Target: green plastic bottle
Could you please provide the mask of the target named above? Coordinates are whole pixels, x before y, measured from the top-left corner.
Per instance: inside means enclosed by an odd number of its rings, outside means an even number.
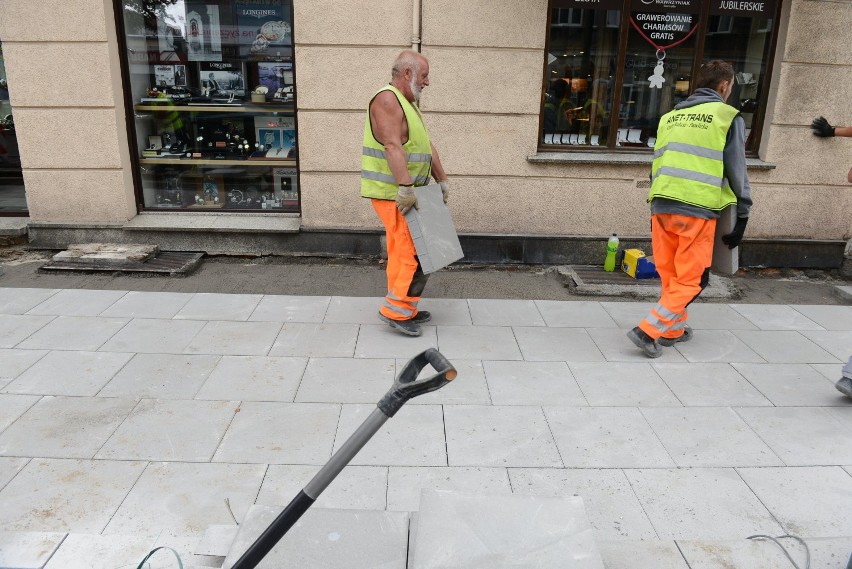
[[[619,245],[619,240],[616,234],[614,232],[607,242],[606,255],[604,266],[604,270],[607,272],[613,272],[615,268],[616,258]]]

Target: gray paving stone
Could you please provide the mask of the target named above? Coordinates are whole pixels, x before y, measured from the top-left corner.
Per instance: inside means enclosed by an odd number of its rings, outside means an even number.
[[[210,461],[225,431],[228,427],[239,405],[238,401],[187,401],[143,399],[95,455],[96,459],[167,461]]]
[[[650,522],[644,513],[623,472],[618,469],[520,469],[513,468],[508,470],[513,492],[517,494],[539,496],[578,496],[582,499],[591,524],[595,531],[595,538],[599,544],[603,540],[639,540],[656,539],[656,534]]]
[[[637,325],[650,311],[658,302],[601,302],[601,305],[616,323],[619,328],[627,329],[631,329]]]
[[[843,364],[834,363],[832,364],[809,364],[809,366],[831,381],[832,385],[842,376],[842,370]]]
[[[599,302],[585,301],[560,301],[536,300],[535,303],[547,326],[554,327],[570,327],[603,328],[617,327],[616,323]]]
[[[255,309],[262,299],[262,295],[243,294],[196,293],[173,318],[180,319],[235,321],[247,321]]]
[[[598,540],[598,545],[602,558],[607,569],[634,569],[639,568],[668,569],[689,569],[687,564],[674,541],[661,541],[657,540],[635,541],[631,540],[607,541]]]
[[[294,296],[264,295],[250,317],[249,321],[300,322],[323,322],[331,297],[327,296]]]
[[[493,403],[497,405],[563,405],[572,406],[588,404],[565,362],[543,362],[487,361],[483,363],[489,389]]]
[[[741,540],[719,541],[678,540],[677,544],[683,555],[688,560],[690,569],[726,569],[734,567],[747,567],[757,569],[789,569],[793,567],[778,545],[768,540]],[[795,542],[786,539],[781,541],[789,551]],[[803,563],[806,558],[794,556],[797,561]]]
[[[4,569],[42,569],[66,537],[66,533],[54,532],[18,532],[0,531],[0,566]]]
[[[329,459],[340,412],[339,405],[304,403],[298,404],[271,402],[244,402],[235,416],[212,460],[219,462],[247,462],[277,464],[305,464],[322,465]]]
[[[696,330],[693,338],[690,342],[676,344],[676,349],[690,362],[764,362],[764,360],[731,332],[726,330]]]
[[[164,530],[197,535],[196,542],[210,525],[234,523],[224,500],[228,499],[234,516],[239,520],[243,519],[249,507],[254,501],[266,470],[266,464],[166,463],[149,463],[102,533],[106,535],[128,534],[155,537]]]
[[[697,468],[693,469],[646,469],[625,471],[633,489],[655,529],[661,539],[723,539],[740,540],[747,536],[759,533],[779,536],[783,530],[733,469],[713,468]]]
[[[51,316],[17,315],[10,315],[0,314],[0,348],[12,348],[19,344],[50,323],[55,318]],[[24,348],[27,346],[18,346]]]
[[[808,338],[814,343],[830,353],[843,362],[847,361],[849,357],[852,357],[852,331],[803,331],[802,334]]]
[[[847,537],[829,538],[809,538],[807,541],[811,554],[811,566],[815,568],[818,567],[836,567],[840,568],[847,567],[849,561],[852,561],[852,537],[846,536]],[[801,554],[797,559],[804,559]]]
[[[100,351],[132,352],[141,353],[162,353],[181,354],[206,323],[201,321],[190,321],[155,319],[133,319],[127,325],[101,346]]]
[[[439,390],[419,396],[409,401],[406,405],[429,404],[440,404],[461,405],[465,404],[478,405],[489,405],[491,400],[482,361],[459,359],[455,358],[449,362],[456,368],[458,374],[455,380]],[[430,377],[437,372],[430,366],[426,366],[418,377]],[[397,376],[401,371],[407,360],[396,359]]]
[[[279,322],[243,322],[211,321],[206,323],[202,329],[184,349],[184,353],[203,354],[238,355],[266,355],[270,350],[282,326]]]
[[[475,326],[546,326],[545,322],[534,301],[530,300],[506,300],[470,299],[468,302],[470,309],[472,321]]]
[[[355,358],[402,358],[407,360],[425,350],[429,348],[437,348],[438,344],[437,340],[436,327],[431,325],[421,325],[422,335],[418,337],[407,336],[393,329],[386,323],[380,324],[361,324],[355,351]]]
[[[135,567],[152,549],[152,541],[147,538],[136,536],[105,536],[94,534],[70,533],[43,569],[114,569],[118,567]],[[170,567],[174,567],[173,556],[169,566],[164,563],[157,563],[157,559],[152,559],[151,569]],[[163,554],[163,559],[168,560]]]
[[[590,361],[601,362],[605,361],[603,355],[585,329],[561,328],[514,327],[513,329],[525,361],[568,361],[573,362]],[[611,330],[618,332],[617,328]]]
[[[770,402],[729,364],[715,363],[687,364],[673,364],[662,363],[651,365],[685,406],[772,406]]]
[[[451,491],[473,494],[485,493],[490,495],[511,494],[512,488],[505,468],[467,467],[389,467],[387,493],[387,510],[419,511],[421,494],[424,489]]]
[[[441,407],[436,405],[407,405],[384,424],[351,461],[352,465],[389,466],[447,466],[447,445],[445,441],[443,416]],[[334,453],[338,450],[377,407],[374,403],[363,405],[343,405],[334,443]]]
[[[205,355],[143,354],[136,354],[98,394],[102,397],[164,398],[179,399],[192,399],[206,380],[219,360],[219,356]]]
[[[328,308],[323,321],[327,323],[343,323],[366,324],[373,324],[379,321],[378,318],[379,309],[383,302],[383,298],[379,297],[350,297],[332,296]]]
[[[804,468],[739,468],[738,472],[756,495],[782,525],[786,533],[809,537],[835,537],[849,534],[852,527],[852,494],[850,490],[852,479],[841,467],[808,467]]]
[[[5,387],[3,391],[7,393],[70,396],[95,396],[103,387],[131,358],[134,354],[126,353],[113,353],[66,351],[52,351],[45,356]]]
[[[41,398],[37,396],[14,395],[0,394],[0,432],[1,432],[16,421],[19,417],[36,404]]]
[[[196,399],[220,400],[235,399],[243,401],[277,401],[292,402],[308,362],[307,358],[295,357],[227,356],[223,356],[219,361],[196,395]]]
[[[0,503],[5,504],[0,510],[0,527],[17,531],[68,531],[80,533],[101,533],[128,493],[145,467],[145,462],[57,459],[35,458],[0,492]]]
[[[627,338],[625,329],[593,329],[586,329],[599,351],[603,354],[606,361],[615,362],[643,362],[647,363],[651,361],[660,362],[686,362],[685,358],[675,348],[664,348],[662,356],[653,360],[649,358]]]
[[[635,408],[613,407],[599,407],[591,408],[545,407],[544,411],[565,466],[571,468],[673,467],[675,464],[639,410]]]
[[[680,402],[649,363],[629,363],[607,362],[605,363],[571,363],[569,367],[590,406],[680,406]]]
[[[0,434],[0,454],[8,456],[21,456],[67,458],[91,458],[127,416],[137,402],[131,399],[96,398],[88,397],[44,397]]]
[[[0,381],[7,381],[17,377],[49,352],[45,350],[28,350],[6,349],[0,349]]]
[[[355,466],[349,465],[339,474],[323,492],[312,506],[314,508],[325,508],[367,510],[384,510],[387,504],[388,480],[388,468],[384,466]],[[255,503],[266,505],[286,506],[308,483],[320,471],[321,466],[291,465],[270,465]]]
[[[20,288],[10,288],[0,287],[0,314],[20,315],[27,312],[39,304],[45,301],[58,292],[60,289]]]
[[[519,360],[523,359],[512,328],[504,327],[477,326],[474,330],[469,326],[449,326],[439,325],[437,328],[439,349],[444,356],[451,360],[455,359],[504,360]]]
[[[360,325],[354,324],[339,324],[297,323],[293,322],[284,324],[268,355],[273,356],[333,357],[353,357]]]
[[[295,402],[344,403],[376,403],[393,385],[395,373],[395,362],[391,359],[314,358],[310,358],[295,397]]]
[[[737,363],[732,366],[767,398],[776,406],[841,406],[852,405],[852,398],[846,398],[834,389],[833,383],[811,365],[801,364],[761,364]],[[838,380],[840,376],[839,366],[832,364]]]
[[[44,319],[52,319],[49,323],[43,324],[45,320],[38,323],[32,323],[38,330],[26,339],[15,346],[22,349],[76,350],[81,351],[96,351],[108,340],[128,323],[128,319],[92,317],[74,317],[29,316],[25,318]],[[2,317],[0,317],[0,330],[2,330]]]
[[[457,325],[471,325],[472,321],[468,304],[465,299],[443,299],[423,298],[418,305],[419,310],[429,311],[432,316],[431,324],[448,326]]]
[[[0,457],[0,490],[22,470],[29,460],[26,458],[20,458]]]
[[[802,314],[810,320],[816,323],[826,330],[852,330],[852,306],[822,305],[790,305],[791,308]]]
[[[532,467],[563,467],[556,444],[541,408],[528,406],[445,406],[444,410],[449,466]]]
[[[783,466],[782,462],[771,450],[746,424],[734,411],[726,407],[704,407],[696,409],[680,408],[648,408],[641,411],[660,439],[663,445],[679,467]]]
[[[852,302],[852,286],[835,286],[834,288],[836,296],[843,300],[848,302]]]
[[[604,569],[581,499],[576,497],[564,498],[543,498],[527,496],[473,496],[449,492],[424,491],[419,514],[414,559],[414,569],[497,567],[551,568],[563,565],[566,559],[571,559],[571,566],[580,569]]]
[[[829,363],[840,362],[837,358],[811,341],[798,331],[734,331],[733,333],[768,363]]]
[[[752,322],[761,330],[821,330],[822,327],[791,307],[785,305],[763,304],[735,304],[731,307]]]
[[[128,293],[126,291],[71,289],[69,290],[61,290],[28,311],[28,314],[35,315],[70,316],[97,316]]]
[[[197,547],[195,553],[199,555],[217,556],[222,558],[226,557],[235,538],[239,530],[238,524],[231,524],[229,525],[213,525],[208,527]]]
[[[359,567],[381,569],[405,569],[408,537],[408,516],[405,512],[350,511],[318,508],[307,511],[269,554],[257,565],[257,569],[326,569],[334,567]],[[239,557],[272,521],[280,513],[279,509],[259,505],[252,508],[241,527],[232,549],[222,568],[230,569]]]
[[[188,293],[160,292],[147,292],[131,291],[99,314],[102,316],[109,317],[167,319],[173,318],[189,301],[193,295]]]
[[[716,303],[706,303],[696,302],[688,306],[688,323],[694,330],[756,330],[757,326],[729,305]]]
[[[852,448],[849,444],[849,428],[829,413],[826,409],[809,407],[782,407],[780,408],[737,408],[736,411],[767,445],[789,466],[852,465]]]

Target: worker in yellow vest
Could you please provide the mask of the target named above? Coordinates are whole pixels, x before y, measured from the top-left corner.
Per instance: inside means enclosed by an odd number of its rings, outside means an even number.
[[[380,89],[370,102],[364,128],[362,155],[361,197],[369,198],[385,228],[388,258],[387,265],[387,294],[379,312],[379,318],[401,333],[411,336],[421,336],[421,324],[430,320],[430,313],[416,309],[428,277],[422,271],[404,215],[413,207],[418,208],[414,187],[427,185],[431,175],[441,186],[444,202],[448,199],[449,183],[435,148],[431,143],[419,109],[419,100],[422,89],[429,84],[429,63],[425,57],[415,51],[406,50],[399,55],[393,65],[390,84]]]
[[[708,284],[713,252],[716,223],[721,210],[736,203],[737,221],[732,232],[721,238],[731,250],[742,242],[752,202],[745,160],[745,124],[737,109],[726,104],[734,83],[734,70],[728,62],[715,60],[702,65],[695,80],[696,89],[689,98],[661,117],[658,128],[651,174],[652,183],[648,199],[651,205],[653,260],[661,279],[661,296],[659,302],[639,324],[628,333],[628,338],[650,358],[662,356],[662,347],[688,341],[694,336],[688,323],[687,307]]]

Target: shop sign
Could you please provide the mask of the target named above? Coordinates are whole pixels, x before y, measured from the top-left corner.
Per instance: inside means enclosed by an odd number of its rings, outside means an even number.
[[[738,0],[711,0],[710,15],[726,15],[747,17],[773,18],[775,11],[775,0],[758,0],[754,1]]]
[[[631,7],[631,23],[645,40],[656,48],[661,49],[672,47],[685,40],[694,33],[698,25],[698,13],[700,9],[699,0],[632,0]]]

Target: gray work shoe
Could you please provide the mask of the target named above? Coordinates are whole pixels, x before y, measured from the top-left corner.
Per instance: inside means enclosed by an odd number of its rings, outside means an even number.
[[[673,346],[677,343],[682,342],[687,342],[691,340],[693,336],[693,331],[689,325],[685,325],[683,330],[683,334],[676,338],[667,338],[661,337],[656,341],[662,346],[669,347]]]
[[[418,324],[422,324],[431,321],[431,316],[430,312],[426,311],[420,311],[410,320],[413,322]]]
[[[406,335],[411,336],[420,336],[422,332],[420,325],[412,319],[406,320],[394,320],[387,317],[380,313],[379,314],[379,318],[389,324],[393,328]]]
[[[662,355],[663,351],[660,345],[638,327],[635,327],[627,333],[627,337],[638,347],[642,349],[645,355],[650,358],[656,358]]]
[[[842,377],[835,385],[836,389],[848,397],[852,397],[852,378]]]

